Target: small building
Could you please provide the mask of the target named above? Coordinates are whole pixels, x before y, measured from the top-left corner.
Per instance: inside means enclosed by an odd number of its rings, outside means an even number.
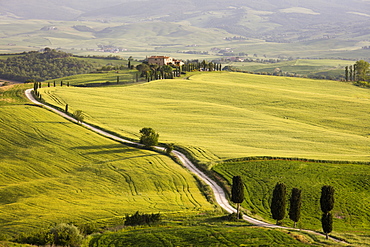
[[[184,63],[180,60],[173,59],[172,57],[164,56],[152,56],[148,58],[148,64],[156,64],[160,66],[167,65],[171,65],[182,66]]]

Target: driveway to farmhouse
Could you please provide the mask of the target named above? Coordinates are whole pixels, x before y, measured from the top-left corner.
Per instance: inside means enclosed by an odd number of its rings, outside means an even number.
[[[210,186],[214,193],[217,202],[223,209],[229,213],[236,213],[237,211],[229,202],[224,191],[216,182],[212,180],[208,177],[193,164],[185,155],[175,150],[171,152],[178,157],[184,166],[193,173],[197,175],[200,179]],[[80,124],[91,130],[104,136],[122,143],[125,143],[142,147],[143,145],[138,143],[127,140],[111,134],[83,122]],[[29,89],[25,91],[25,93],[27,98],[35,104],[40,105],[56,113],[73,122],[77,123],[77,120],[61,111],[58,110],[50,106],[41,103],[34,98],[32,93],[33,89]],[[256,226],[270,228],[277,228],[291,230],[298,230],[298,229],[280,226],[264,222],[253,218],[243,214],[243,219],[252,224]],[[318,235],[325,236],[324,234],[310,230],[302,230],[301,231]],[[338,242],[346,243],[335,238],[329,237],[331,239]],[[157,147],[155,148],[162,151],[165,149],[161,147]]]

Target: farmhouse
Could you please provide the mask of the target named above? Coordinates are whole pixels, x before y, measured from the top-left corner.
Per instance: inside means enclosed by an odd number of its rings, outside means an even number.
[[[171,57],[165,56],[152,56],[148,58],[148,64],[156,64],[160,66],[167,65],[173,65],[182,66],[184,63],[180,60],[175,59]]]

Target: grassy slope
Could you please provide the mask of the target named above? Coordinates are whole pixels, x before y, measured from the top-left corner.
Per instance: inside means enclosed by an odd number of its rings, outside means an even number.
[[[135,73],[137,73],[137,70],[123,71],[121,70],[117,73],[116,71],[110,72],[94,73],[81,75],[77,75],[66,77],[61,79],[53,80],[49,80],[45,82],[50,84],[50,86],[53,87],[53,82],[56,81],[56,86],[60,86],[60,82],[63,81],[65,85],[68,81],[70,85],[79,86],[94,86],[94,84],[104,84],[102,83],[113,85],[117,84],[117,75],[119,78],[119,84],[128,83],[132,83],[135,79]]]
[[[136,139],[138,130],[142,127],[151,127],[158,131],[162,142],[173,142],[187,147],[196,153],[199,159],[208,160],[217,159],[214,155],[223,159],[250,156],[277,156],[337,160],[352,160],[369,161],[369,142],[367,126],[369,119],[370,92],[366,89],[362,89],[340,82],[251,75],[236,73],[205,73],[191,77],[188,81],[183,79],[158,81],[129,87],[113,88],[50,88],[44,89],[48,95],[52,95],[53,100],[44,93],[44,98],[53,104],[55,99],[62,103],[61,108],[67,102],[72,110],[81,109],[87,114],[87,121]]]
[[[184,169],[165,156],[149,151],[135,149],[104,138],[91,132],[39,107],[27,104],[22,92],[23,86],[17,86],[4,92],[0,90],[0,121],[1,125],[0,148],[1,157],[0,164],[0,233],[17,233],[40,227],[47,227],[54,222],[76,222],[80,223],[97,221],[104,222],[137,211],[170,214],[193,214],[214,209],[199,192],[194,178]]]
[[[296,73],[302,75],[308,75],[322,73],[333,73],[336,75],[344,75],[344,66],[354,65],[354,61],[338,60],[330,60],[326,59],[320,60],[315,60],[297,59],[299,60],[288,61],[277,63],[272,64],[254,63],[242,62],[226,64],[224,65],[230,65],[237,68],[247,71],[258,72],[266,72],[273,73],[276,68],[280,68],[283,72]]]
[[[195,226],[176,226],[156,227],[140,229],[129,229],[122,232],[100,235],[94,235],[89,244],[90,247],[121,246],[151,246],[155,247],[186,246],[271,246],[311,246],[316,244],[309,244],[313,242],[310,236],[299,236],[293,232],[287,234],[281,231],[268,229],[264,229],[252,227],[246,224],[228,223],[226,228],[218,225],[212,225],[212,223],[207,223],[207,225]],[[296,239],[299,239],[303,242],[301,243]]]
[[[297,227],[312,229],[321,231],[321,212],[319,203],[321,190],[322,185],[332,185],[335,189],[335,206],[333,210],[334,221],[333,226],[334,226],[333,235],[344,237],[350,242],[370,246],[370,214],[369,210],[370,206],[369,182],[370,166],[357,164],[332,164],[314,163],[294,161],[263,161],[233,162],[220,164],[213,167],[213,169],[224,176],[232,184],[232,176],[241,175],[244,182],[246,191],[246,199],[242,206],[246,209],[273,221],[270,214],[270,204],[273,188],[277,182],[284,182],[287,186],[288,199],[293,187],[302,189],[302,207],[301,218]],[[293,224],[288,215],[284,221],[284,225],[292,226]]]

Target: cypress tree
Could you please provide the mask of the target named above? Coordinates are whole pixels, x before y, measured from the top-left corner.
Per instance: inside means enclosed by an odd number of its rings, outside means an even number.
[[[283,220],[285,216],[286,210],[286,187],[284,183],[277,183],[274,189],[273,194],[271,205],[271,208],[272,218],[276,220],[279,225],[279,221]]]
[[[323,230],[326,235],[326,239],[328,239],[328,235],[332,230],[332,214],[329,212],[333,209],[334,205],[334,195],[335,189],[331,186],[323,186],[322,189],[321,193],[320,202],[321,209],[323,213],[321,221],[322,221],[322,226]]]
[[[348,81],[349,81],[349,73],[348,66],[346,66],[345,69],[345,80]]]
[[[322,216],[322,220],[321,218],[322,223],[322,227],[324,232],[326,236],[326,239],[328,239],[328,235],[331,231],[332,233],[333,226],[332,228],[333,222],[333,218],[331,213],[325,214],[325,212]]]
[[[321,209],[324,214],[327,214],[333,209],[334,205],[334,191],[335,191],[333,187],[325,185],[325,186],[322,187],[320,202]]]
[[[296,227],[296,223],[298,222],[300,218],[301,204],[301,190],[297,188],[293,188],[291,193],[290,202],[289,217],[294,223],[294,227]]]
[[[357,64],[353,65],[353,81],[356,81],[357,79],[356,75],[357,71]]]
[[[240,204],[241,203],[244,201],[244,186],[242,180],[240,176],[234,176],[233,179],[232,187],[231,192],[231,201],[237,204],[237,218],[239,218]]]

